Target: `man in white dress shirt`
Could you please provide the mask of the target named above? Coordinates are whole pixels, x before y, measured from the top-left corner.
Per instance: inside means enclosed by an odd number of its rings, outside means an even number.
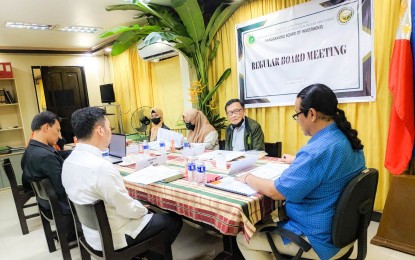
[[[107,150],[111,137],[110,121],[105,117],[105,111],[94,106],[75,110],[71,118],[73,130],[78,140],[76,147],[69,157],[65,160],[62,171],[62,181],[69,198],[77,204],[90,204],[100,199],[104,201],[113,238],[115,250],[146,240],[166,229],[171,236],[172,244],[182,228],[182,220],[177,214],[152,214],[138,201],[130,197],[124,185],[121,175],[114,165],[102,158],[102,150]],[[85,238],[89,245],[96,250],[102,250],[99,233],[82,225]]]

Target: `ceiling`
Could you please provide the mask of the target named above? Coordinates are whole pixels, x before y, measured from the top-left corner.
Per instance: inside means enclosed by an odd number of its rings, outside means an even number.
[[[109,5],[127,3],[126,1],[120,0],[38,0],[34,1],[12,0],[0,0],[0,52],[7,50],[44,50],[67,51],[81,51],[86,52],[98,49],[113,39],[99,39],[101,33],[118,26],[123,25],[129,25],[134,23],[133,16],[138,13],[134,11],[118,11],[106,12],[105,7]],[[45,31],[5,28],[6,22],[19,22],[58,25],[73,25],[95,27],[99,27],[103,29],[95,33],[85,33],[63,32],[55,30]]]
[[[134,24],[133,17],[138,13],[135,11],[118,11],[106,12],[105,7],[109,5],[129,3],[124,0],[41,0],[32,1],[14,0],[0,0],[0,52],[29,52],[33,51],[38,52],[46,51],[59,52],[93,52],[100,49],[107,44],[112,42],[113,38],[108,38],[102,39],[98,37],[101,33],[118,26]],[[5,28],[6,22],[18,22],[57,25],[72,25],[94,27],[99,27],[103,29],[95,33],[85,33],[65,32],[57,31],[56,29],[45,31]],[[205,11],[212,11],[222,1],[218,0],[203,0]],[[162,4],[167,5],[170,0],[151,0],[152,3]]]

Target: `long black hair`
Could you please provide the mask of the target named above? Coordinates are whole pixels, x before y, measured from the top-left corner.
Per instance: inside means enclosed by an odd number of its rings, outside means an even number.
[[[306,117],[307,116],[309,109],[313,108],[317,111],[329,117],[333,118],[337,126],[346,136],[351,143],[352,147],[355,151],[362,150],[364,146],[361,144],[361,140],[357,137],[358,133],[356,130],[351,128],[351,124],[347,119],[343,110],[337,108],[338,102],[337,98],[334,93],[330,88],[323,84],[313,84],[303,89],[296,97],[301,99],[300,109]]]

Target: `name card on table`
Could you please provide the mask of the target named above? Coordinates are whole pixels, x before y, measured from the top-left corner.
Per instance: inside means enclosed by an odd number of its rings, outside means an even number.
[[[258,159],[258,156],[249,156],[235,161],[231,163],[228,174],[234,174],[245,171],[252,168]]]
[[[164,155],[152,157],[145,158],[139,159],[136,161],[136,165],[135,170],[137,171],[145,168],[151,165],[152,166],[154,166],[165,165],[167,160],[167,156],[165,153]]]
[[[180,148],[182,145],[183,135],[174,131],[168,130],[163,128],[159,128],[157,134],[157,140],[164,140],[166,144],[166,145],[170,144],[170,140],[174,140],[174,145],[176,148]]]
[[[192,147],[191,147],[187,149],[183,149],[182,152],[182,156],[188,158],[193,156],[197,156],[203,154],[205,150],[205,145],[203,144],[196,144],[198,145],[192,144]]]

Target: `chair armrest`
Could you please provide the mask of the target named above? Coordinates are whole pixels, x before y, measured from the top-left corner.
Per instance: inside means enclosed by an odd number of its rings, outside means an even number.
[[[300,247],[303,251],[308,252],[312,247],[307,241],[300,236],[290,231],[277,226],[268,226],[261,229],[260,232],[267,232],[275,234],[277,234],[288,239],[295,244]]]

